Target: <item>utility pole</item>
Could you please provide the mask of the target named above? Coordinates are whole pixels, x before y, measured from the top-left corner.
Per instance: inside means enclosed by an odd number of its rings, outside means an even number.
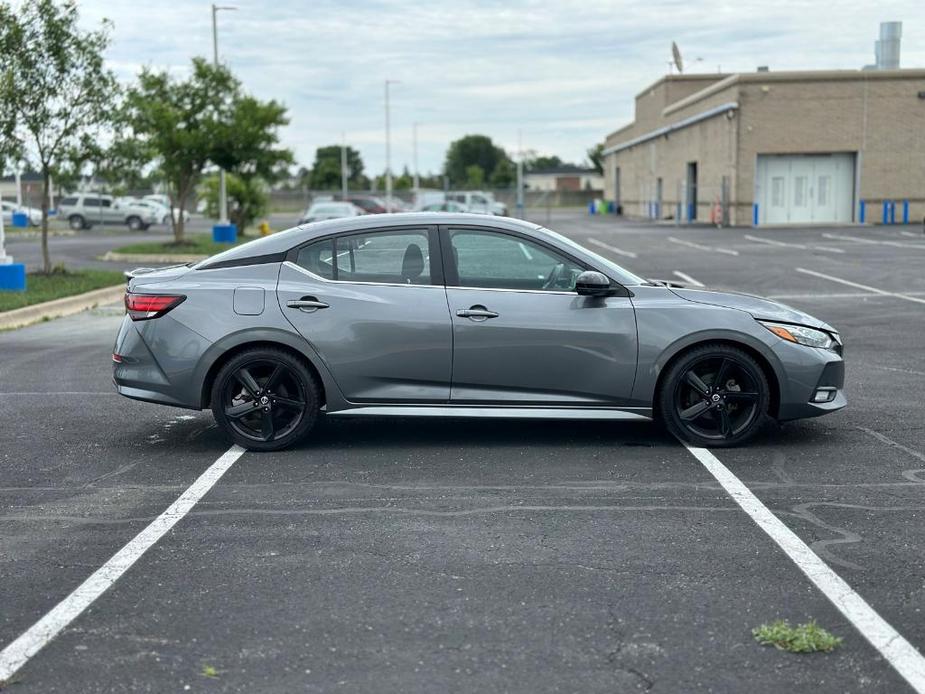
[[[227,195],[226,172],[221,168],[219,172],[220,177],[219,182],[219,225],[228,225]],[[236,10],[237,8],[233,6],[219,6],[212,4],[213,55],[215,67],[219,66],[217,31],[217,12],[224,10]],[[181,210],[178,214],[182,214]]]
[[[516,177],[517,181],[516,201],[517,215],[521,219],[525,218],[523,190],[523,160],[524,158],[522,144],[522,131],[518,128],[518,146],[517,173]]]
[[[413,187],[415,199],[415,207],[419,206],[420,200],[419,179],[418,156],[418,144],[417,137],[418,123],[414,121],[413,126],[412,138],[413,144]]]
[[[345,133],[342,133],[341,158],[341,168],[342,190],[342,200],[346,201],[348,196],[348,165],[346,143]]]
[[[388,214],[392,212],[392,183],[391,160],[390,123],[390,85],[398,83],[396,80],[385,79],[385,109],[386,165],[385,169],[386,187],[386,206]]]

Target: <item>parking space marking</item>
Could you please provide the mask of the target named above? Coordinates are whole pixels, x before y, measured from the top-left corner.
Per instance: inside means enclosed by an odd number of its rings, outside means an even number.
[[[795,269],[799,272],[838,283],[864,290],[872,293],[901,299],[913,302],[925,304],[925,299],[880,289],[847,280],[811,270],[799,267]]]
[[[810,580],[919,694],[925,694],[925,659],[919,651],[888,623],[856,592],[758,499],[739,478],[708,450],[684,444],[690,453],[704,466],[734,500],[752,519],[787,555]]]
[[[589,238],[588,241],[592,244],[621,256],[632,258],[636,258],[639,256],[635,253],[630,251],[626,251],[607,244],[595,238]]]
[[[812,250],[844,254],[844,250],[839,248],[818,246],[808,246],[804,244],[777,241],[772,239],[762,238],[745,234],[744,238],[751,241],[779,247],[800,249],[805,250]]]
[[[704,287],[705,285],[684,272],[679,271],[675,270],[673,274],[683,280],[683,281],[696,287]]]
[[[734,250],[703,245],[669,236],[668,239],[671,242],[699,250],[710,252],[714,252],[737,256],[739,255],[739,252]]]
[[[207,469],[162,513],[101,567],[36,623],[0,652],[0,682],[6,681],[64,629],[108,589],[149,549],[181,520],[243,454],[245,450],[234,444]]]
[[[873,239],[853,237],[830,233],[822,233],[823,237],[835,240],[848,241],[869,245],[881,245],[902,248],[925,249],[925,244],[916,244],[905,242]]]

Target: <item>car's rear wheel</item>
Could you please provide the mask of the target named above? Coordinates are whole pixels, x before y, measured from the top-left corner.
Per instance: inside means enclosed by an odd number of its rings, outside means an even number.
[[[738,445],[748,440],[760,429],[765,419],[770,398],[768,381],[761,366],[744,350],[725,344],[712,344],[692,349],[674,362],[665,376],[659,397],[660,412],[669,430],[678,437],[697,446],[712,447],[726,447]]]
[[[217,423],[237,444],[250,450],[263,451],[279,450],[288,447],[306,435],[316,423],[320,406],[320,388],[314,376],[302,361],[286,351],[272,348],[255,348],[236,355],[221,368],[214,381],[211,396],[211,408]]]
[[[89,227],[88,226],[85,219],[80,215],[73,215],[68,218],[69,228],[76,231],[82,230]]]

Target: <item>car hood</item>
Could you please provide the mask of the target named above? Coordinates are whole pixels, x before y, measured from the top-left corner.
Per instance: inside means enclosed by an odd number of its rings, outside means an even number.
[[[835,332],[834,328],[828,324],[802,311],[778,302],[751,295],[732,292],[722,292],[718,291],[669,287],[670,291],[682,298],[693,302],[741,310],[747,312],[757,319],[803,325],[828,331]]]

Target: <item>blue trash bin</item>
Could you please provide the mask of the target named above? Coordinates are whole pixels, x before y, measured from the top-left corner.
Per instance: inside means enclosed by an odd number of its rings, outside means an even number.
[[[27,228],[29,225],[29,217],[26,212],[18,211],[14,211],[12,214],[12,226],[19,228]]]
[[[214,242],[219,243],[235,243],[237,238],[237,230],[236,225],[230,223],[228,224],[217,224],[213,226],[213,230],[212,237]]]
[[[0,291],[26,291],[26,276],[25,265],[20,263],[15,263],[11,264],[0,264]]]

